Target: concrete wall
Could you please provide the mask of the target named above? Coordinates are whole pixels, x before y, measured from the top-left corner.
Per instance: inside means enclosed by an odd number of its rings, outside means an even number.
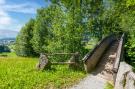
[[[95,67],[102,55],[110,44],[117,38],[113,35],[112,35],[110,36],[109,36],[100,41],[99,44],[97,44],[95,48],[90,52],[87,54],[86,55],[83,60],[84,62],[84,66],[87,73],[89,73],[93,70],[92,69],[96,68]]]
[[[115,84],[114,89],[135,89],[135,74],[132,69],[133,69],[132,66],[131,66],[125,62],[120,62],[119,70],[118,71],[116,80]]]
[[[125,36],[125,35],[124,33],[121,37],[121,39],[120,39],[117,51],[117,55],[113,66],[113,73],[114,83],[115,85],[115,82],[118,71],[120,63],[120,61],[124,61],[124,56],[123,58],[124,52],[124,46],[125,40],[124,42]]]

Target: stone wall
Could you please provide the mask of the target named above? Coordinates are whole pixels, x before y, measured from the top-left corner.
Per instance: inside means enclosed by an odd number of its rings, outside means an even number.
[[[100,41],[99,44],[96,45],[94,49],[87,54],[86,55],[83,59],[84,63],[84,66],[87,73],[89,73],[93,70],[92,69],[96,68],[95,67],[102,55],[110,44],[115,40],[116,40],[116,36],[112,35],[110,36],[109,36]]]
[[[131,66],[125,62],[120,62],[120,66],[118,71],[116,80],[115,84],[114,89],[135,89],[135,74],[132,69],[132,66]]]

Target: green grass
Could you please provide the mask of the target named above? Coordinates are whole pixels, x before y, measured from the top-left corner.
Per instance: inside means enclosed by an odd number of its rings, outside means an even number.
[[[89,49],[87,50],[93,49],[98,42],[98,39],[94,38],[92,39],[86,44],[85,49]]]
[[[113,85],[107,82],[104,89],[114,89]]]
[[[0,57],[3,55],[7,55],[7,57],[17,57],[17,55],[13,52],[2,52],[4,53],[0,53]]]
[[[61,89],[66,88],[74,84],[80,80],[82,78],[86,76],[84,72],[80,71],[75,71],[68,69],[68,66],[53,66],[53,70],[40,71],[36,70],[36,65],[38,62],[39,61],[35,58],[26,58],[18,57],[11,53],[12,54],[8,54],[9,57],[0,57],[0,89]],[[10,57],[10,55],[14,55],[14,57]]]

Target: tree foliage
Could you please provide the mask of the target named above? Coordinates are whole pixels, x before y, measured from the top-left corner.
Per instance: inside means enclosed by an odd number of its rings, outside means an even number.
[[[134,9],[135,1],[133,0],[50,0],[51,4],[47,7],[41,8],[37,11],[37,15],[35,19],[36,20],[30,20],[21,30],[16,40],[16,51],[18,55],[24,56],[28,56],[33,54],[36,53],[38,54],[42,52],[46,53],[65,52],[78,52],[82,54],[80,55],[84,55],[87,51],[85,48],[85,44],[84,41],[87,43],[93,37],[97,37],[100,41],[104,36],[112,34],[119,34],[123,32],[125,32],[129,34],[128,38],[132,38],[131,39],[127,39],[127,47],[126,45],[128,57],[132,58],[134,54],[130,55],[132,51],[133,54],[134,45],[134,41],[133,40],[135,37],[134,29],[135,27],[135,7]]]
[[[25,26],[23,26],[21,30],[16,39],[16,43],[15,48],[16,54],[22,56],[30,56],[35,55],[35,53],[32,46],[31,39],[33,36],[33,28],[35,20],[31,19],[28,23],[25,24]]]

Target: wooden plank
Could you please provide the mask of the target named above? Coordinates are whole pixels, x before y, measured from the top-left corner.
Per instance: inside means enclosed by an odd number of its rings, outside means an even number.
[[[48,56],[57,55],[74,55],[76,53],[44,53]]]
[[[53,62],[50,64],[57,65],[64,65],[71,64],[75,64],[75,62]]]

